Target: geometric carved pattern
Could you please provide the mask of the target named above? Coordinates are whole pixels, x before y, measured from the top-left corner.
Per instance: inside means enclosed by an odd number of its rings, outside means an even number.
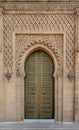
[[[20,3],[19,0],[18,1],[16,5],[16,2],[12,2],[12,1],[13,0],[9,0],[7,1],[11,1],[11,2],[7,2],[7,7],[5,3],[6,2],[4,2],[1,0],[3,2],[0,2],[0,5],[3,9],[8,10],[21,10],[19,11],[23,10],[32,11],[38,11],[39,10],[44,11],[42,10],[46,11],[45,10],[47,11],[52,10],[50,11],[55,11],[59,10],[57,11],[61,10],[59,11],[63,10],[67,11],[65,10],[69,11],[67,10],[71,11],[69,10],[75,10],[77,6],[78,7],[79,7],[79,3],[75,1],[79,1],[78,0],[74,0],[74,2],[64,2],[69,0],[64,0],[62,3],[62,0],[59,1],[61,2],[56,3],[55,0],[52,0],[54,1],[50,0],[49,2],[50,3],[46,2],[45,1],[45,0],[40,0],[43,1],[45,2],[42,2],[43,3],[40,2],[42,4],[39,4],[38,0],[36,1],[38,2],[33,3],[35,2],[31,2],[29,3],[28,1],[24,0],[25,1],[27,2],[25,2],[21,1]],[[50,1],[52,1],[51,3]]]
[[[40,32],[40,35],[43,31],[43,33],[50,32],[59,32],[57,33],[64,31],[66,35],[65,34],[66,40],[66,64],[67,70],[70,70],[74,68],[74,54],[75,38],[74,40],[75,34],[75,15],[73,14],[4,14],[4,63],[7,68],[12,68],[13,66],[13,34],[14,30],[16,32],[27,32],[25,33],[32,32],[36,32],[34,33]],[[62,67],[62,64],[61,65]]]
[[[62,42],[63,38],[63,35],[16,35],[16,70],[17,74],[19,74],[20,66],[20,62],[23,55],[27,49],[36,44],[40,44],[38,45],[42,44],[46,46],[51,50],[52,50],[57,58],[58,62],[58,71],[62,72],[62,61],[63,61],[62,57],[63,53],[62,55],[63,49],[63,43],[62,45],[63,41]]]

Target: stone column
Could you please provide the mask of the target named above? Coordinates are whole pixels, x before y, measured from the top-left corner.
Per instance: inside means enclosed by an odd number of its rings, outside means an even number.
[[[58,77],[59,76],[55,75],[55,90],[54,88],[55,92],[55,120],[57,123],[58,119]]]
[[[62,75],[58,75],[58,121],[60,124],[63,120],[63,76]]]
[[[9,81],[8,80],[5,76],[5,121],[8,122],[12,122],[10,121],[15,122],[16,120],[16,85],[15,87],[16,83],[15,80],[16,82],[15,76],[11,75],[11,77]]]
[[[4,121],[4,108],[5,110],[4,101],[4,85],[3,72],[3,10],[4,9],[0,8],[0,122],[3,121]]]
[[[75,122],[79,122],[79,8],[77,9],[76,20],[76,46],[75,59]]]
[[[70,79],[67,79],[69,78],[64,76],[63,83],[63,123],[73,123],[74,121],[74,84],[75,80],[74,82],[74,77],[73,75],[71,82]]]
[[[21,75],[17,75],[16,78],[16,118],[17,116],[16,121],[23,121],[24,119],[24,77]]]
[[[61,123],[63,120],[63,78],[62,74],[56,73],[55,76],[55,120],[59,123]]]

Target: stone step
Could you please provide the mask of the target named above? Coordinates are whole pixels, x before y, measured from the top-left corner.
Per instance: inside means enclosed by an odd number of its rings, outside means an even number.
[[[70,128],[0,128],[0,130],[79,130],[79,128],[72,128],[74,129]]]
[[[0,130],[79,130],[79,124],[69,125],[58,125],[60,124],[56,125],[58,124],[50,125],[37,125],[39,124],[35,125],[37,124],[33,125],[30,125],[26,124],[28,125],[22,124],[24,125],[21,124],[17,125],[13,124],[15,125],[4,125],[6,124],[2,125],[4,124],[0,125]]]

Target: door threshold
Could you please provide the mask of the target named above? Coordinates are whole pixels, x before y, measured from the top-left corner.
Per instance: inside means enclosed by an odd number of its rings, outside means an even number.
[[[47,124],[45,125],[55,123],[55,120],[53,119],[24,119],[24,123],[27,124],[33,124],[31,125],[35,124],[33,125],[38,124],[36,125],[41,124]]]

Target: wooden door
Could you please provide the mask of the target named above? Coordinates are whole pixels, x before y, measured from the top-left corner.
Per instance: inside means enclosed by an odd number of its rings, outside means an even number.
[[[37,51],[33,53],[27,58],[27,59],[25,63],[25,74],[26,74],[25,78],[24,82],[25,80],[24,94],[25,94],[24,98],[25,104],[24,102],[25,114],[25,119],[34,119],[39,118],[44,119],[42,118],[46,119],[50,119],[54,118],[54,80],[53,76],[54,70],[54,64],[50,56],[46,53],[42,51]]]

